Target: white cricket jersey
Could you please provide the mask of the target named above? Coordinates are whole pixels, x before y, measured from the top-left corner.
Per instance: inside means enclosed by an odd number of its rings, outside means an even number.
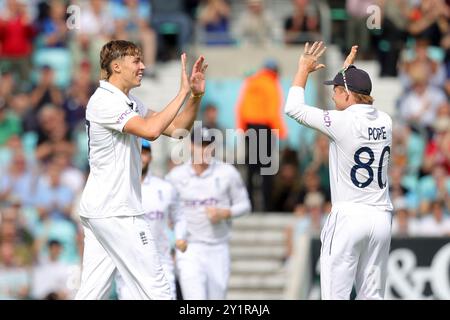
[[[169,222],[173,227],[175,235],[175,239],[186,239],[186,221],[183,214],[179,209],[179,201],[177,191],[169,182],[154,176],[149,173],[142,183],[142,203],[144,212],[144,218],[150,227],[152,235],[156,243],[159,253],[166,256],[170,256],[170,240],[168,234]]]
[[[285,107],[286,114],[298,122],[322,132],[330,138],[329,156],[330,184],[332,199],[332,203],[343,202],[360,203],[378,207],[379,209],[392,211],[393,207],[389,195],[389,190],[387,174],[392,142],[392,121],[389,115],[376,109],[372,105],[360,104],[353,105],[342,111],[334,110],[324,110],[306,105],[304,101],[304,88],[294,86],[290,88]]]
[[[231,219],[223,220],[215,224],[211,223],[207,215],[206,208],[211,207],[231,209],[232,217],[241,216],[251,211],[251,205],[247,192],[239,172],[231,165],[217,160],[213,160],[206,170],[201,175],[197,175],[193,169],[191,163],[187,163],[176,167],[171,170],[166,178],[176,189],[180,198],[180,210],[183,212],[187,222],[187,235],[188,243],[193,242],[199,242],[213,244],[223,243],[228,241],[230,236]]]
[[[114,216],[128,216],[143,214],[141,202],[141,138],[123,132],[123,128],[128,120],[135,116],[146,116],[147,110],[143,104],[132,96],[128,96],[107,81],[100,81],[100,85],[89,100],[86,111],[86,127],[88,139],[88,152],[90,171],[81,199],[79,212],[80,216],[91,218],[102,218]]]

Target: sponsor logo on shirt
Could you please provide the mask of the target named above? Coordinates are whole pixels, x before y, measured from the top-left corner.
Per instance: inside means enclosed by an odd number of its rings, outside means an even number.
[[[330,111],[323,111],[324,122],[326,127],[330,127],[331,125],[331,118],[329,112]]]
[[[183,200],[184,206],[192,208],[202,207],[213,206],[217,205],[219,201],[215,198],[208,198],[204,199],[185,199]]]
[[[130,109],[127,110],[120,115],[117,120],[116,123],[117,124],[121,123],[125,118],[128,115],[133,111]]]
[[[164,216],[164,213],[161,211],[157,210],[155,211],[151,211],[146,213],[146,217],[151,220],[162,220]]]

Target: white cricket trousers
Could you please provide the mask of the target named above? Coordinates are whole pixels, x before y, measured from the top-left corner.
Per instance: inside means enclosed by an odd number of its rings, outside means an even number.
[[[164,274],[154,240],[142,215],[137,216],[123,216],[103,218],[87,218],[81,217],[84,233],[84,248],[82,268],[81,285],[76,295],[75,300],[83,300],[106,299],[109,295],[116,272],[120,273],[130,293],[130,298],[138,300],[149,299],[155,300],[160,299],[172,299],[169,284]]]
[[[186,251],[183,253],[179,251],[176,252],[176,266],[179,277],[179,281],[184,300],[221,300],[225,299],[228,285],[228,281],[230,273],[230,260],[229,247],[228,243],[213,244],[199,243],[189,243]]]
[[[383,211],[368,205],[341,202],[333,206],[332,210],[321,233],[320,277],[321,281],[321,294],[323,300],[349,300],[353,285],[355,283],[356,299],[379,300],[384,298],[387,274],[387,266],[391,236],[391,211]]]
[[[160,256],[160,259],[165,276],[169,283],[170,287],[171,294],[174,300],[177,296],[176,294],[175,271],[175,267],[174,262],[172,257],[170,253],[166,255],[164,254]],[[123,279],[119,272],[116,275],[116,288],[118,295],[119,300],[131,300],[132,298],[130,291],[125,284]]]

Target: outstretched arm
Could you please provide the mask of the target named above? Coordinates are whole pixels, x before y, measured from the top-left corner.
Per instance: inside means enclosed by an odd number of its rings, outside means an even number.
[[[182,66],[182,70],[180,90],[176,97],[160,112],[152,114],[150,116],[143,118],[139,116],[135,116],[129,119],[123,128],[123,131],[149,140],[154,140],[162,134],[166,134],[171,135],[176,128],[181,128],[190,129],[195,118],[200,101],[199,97],[203,94],[205,86],[204,77],[204,73],[207,65],[203,66],[203,57],[199,58],[194,66],[190,84],[186,74],[186,54],[182,54],[181,58]],[[174,125],[174,120],[180,118],[177,114],[188,96],[191,91],[190,103],[188,104],[186,112],[182,113],[181,120],[177,120]]]
[[[284,110],[287,115],[301,124],[313,128],[322,132],[333,139],[338,139],[340,134],[339,127],[345,119],[337,111],[331,110],[323,110],[315,107],[309,106],[305,103],[305,93],[304,93],[308,75],[310,73],[325,67],[317,62],[326,49],[321,42],[315,42],[311,47],[306,43],[304,53],[300,56],[298,64],[298,69],[293,82],[292,86],[289,91]],[[353,55],[345,62],[351,62]]]

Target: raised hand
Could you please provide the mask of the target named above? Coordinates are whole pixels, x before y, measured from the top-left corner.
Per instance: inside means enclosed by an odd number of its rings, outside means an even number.
[[[308,41],[305,45],[304,53],[300,56],[298,64],[299,69],[306,69],[310,73],[318,70],[326,66],[323,64],[318,64],[318,60],[326,50],[326,47],[324,46],[322,41],[318,42],[316,40],[311,47]]]
[[[343,68],[347,68],[348,66],[353,64],[356,57],[357,52],[358,48],[358,46],[356,45],[352,46],[352,47],[350,52],[346,58],[343,65]]]
[[[205,72],[208,66],[203,56],[200,56],[195,63],[192,69],[192,71],[190,79],[190,89],[193,95],[200,95],[204,93],[205,89]]]
[[[187,75],[186,68],[186,53],[183,53],[181,56],[181,65],[182,69],[181,74],[180,91],[187,94],[188,92],[189,94],[190,86],[189,79]]]

